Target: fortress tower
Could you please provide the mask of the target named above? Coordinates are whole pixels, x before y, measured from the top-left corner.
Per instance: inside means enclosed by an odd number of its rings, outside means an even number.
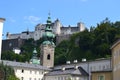
[[[46,26],[45,31],[42,37],[44,40],[40,47],[41,49],[41,53],[40,57],[41,65],[51,68],[54,66],[54,51],[55,45],[53,41],[53,40],[55,36],[52,31],[51,23],[51,19],[49,15]]]
[[[61,28],[62,26],[59,20],[57,20],[59,19],[55,20],[53,28],[53,32],[57,35],[60,35],[61,33]]]
[[[84,23],[80,22],[78,23],[77,24],[78,29],[79,27],[78,31],[79,29],[79,32],[81,32],[85,30],[85,26]]]

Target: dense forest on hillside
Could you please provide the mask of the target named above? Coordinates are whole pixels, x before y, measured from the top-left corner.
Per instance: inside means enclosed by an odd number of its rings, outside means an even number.
[[[91,26],[90,29],[85,28],[87,29],[85,31],[73,34],[69,40],[65,40],[60,43],[60,44],[56,46],[55,51],[55,63],[56,65],[66,63],[67,60],[74,61],[72,60],[76,60],[81,61],[83,59],[81,58],[86,58],[88,60],[93,60],[99,58],[107,58],[111,57],[111,52],[110,48],[113,43],[120,38],[120,21],[112,22],[107,18],[101,22],[96,25],[98,26]],[[35,42],[33,39],[28,39],[30,40],[26,40],[26,42],[21,48],[22,52],[21,55],[14,54],[13,52],[9,51],[3,53],[2,55],[2,59],[6,59],[20,61],[24,62],[29,60],[31,58],[34,47],[36,47],[39,54],[38,55],[39,58],[40,52],[39,48],[41,43],[42,43],[42,39],[39,40]],[[10,53],[12,54],[7,54]]]

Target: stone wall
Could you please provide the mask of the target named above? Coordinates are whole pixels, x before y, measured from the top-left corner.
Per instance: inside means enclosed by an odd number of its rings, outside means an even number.
[[[58,36],[57,34],[56,39],[56,45],[58,45],[61,41],[65,40],[69,40],[71,35],[71,34],[67,35],[60,35]]]

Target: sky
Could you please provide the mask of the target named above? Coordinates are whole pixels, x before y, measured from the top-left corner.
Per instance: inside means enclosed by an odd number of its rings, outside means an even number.
[[[0,17],[5,18],[6,20],[4,23],[3,32],[4,36],[2,37],[5,37],[6,33],[9,32],[12,34],[16,33],[20,33],[29,29],[29,31],[34,31],[36,25],[40,23],[46,23],[46,22],[48,15],[49,11],[50,13],[50,14],[52,22],[53,22],[58,18],[62,24],[62,25],[66,26],[70,25],[72,26],[76,26],[78,22],[83,22],[87,28],[90,28],[92,26],[96,26],[96,24],[102,22],[107,16],[111,22],[120,21],[120,9],[119,11],[120,5],[120,0],[0,0]]]

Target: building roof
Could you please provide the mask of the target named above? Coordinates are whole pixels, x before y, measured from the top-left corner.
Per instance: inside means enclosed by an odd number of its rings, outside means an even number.
[[[1,22],[5,21],[5,18],[0,18],[0,22]]]
[[[92,71],[92,73],[96,73],[107,72],[112,72],[112,71],[111,67],[110,69],[106,69],[99,71]]]
[[[50,72],[46,74],[46,76],[50,76],[61,75],[68,75],[68,74],[76,76],[74,75],[78,76],[76,75],[83,76],[88,76],[88,73],[81,67],[76,68],[72,67],[70,68],[64,68],[64,70],[62,69],[54,69]]]
[[[70,29],[74,30],[74,28],[76,32],[78,30],[78,27],[74,26],[74,27],[69,26],[67,27],[63,26],[62,25],[61,30],[66,30]]]
[[[25,68],[36,69],[47,70],[51,70],[49,68],[39,65],[35,64],[23,63],[21,62],[9,61],[2,60],[4,65],[7,65],[13,67]]]
[[[21,33],[17,33],[15,34],[9,34],[12,36],[20,36]]]
[[[85,62],[85,64],[90,63],[95,63],[96,62],[97,63],[103,61],[103,62],[108,61],[112,60],[110,59],[112,58],[98,58],[100,59],[93,60],[85,61],[74,63],[75,62],[68,64],[58,65],[53,68],[56,69],[60,69],[64,66],[66,68],[74,67],[74,65],[76,65],[80,66],[80,64],[84,64]]]
[[[112,49],[120,43],[120,39],[119,39],[115,42],[114,42],[110,49]]]

